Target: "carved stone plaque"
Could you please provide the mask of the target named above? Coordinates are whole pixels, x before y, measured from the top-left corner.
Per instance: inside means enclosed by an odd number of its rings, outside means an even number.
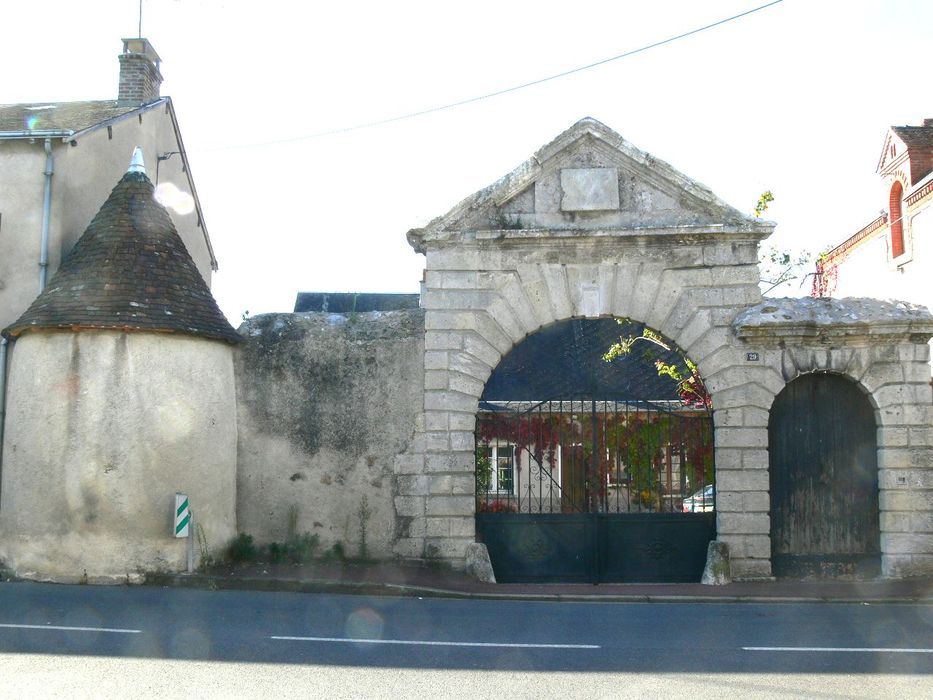
[[[618,210],[620,206],[618,180],[618,170],[614,168],[587,168],[585,169],[561,169],[560,176],[562,193],[561,210],[569,212],[574,211],[595,211]]]

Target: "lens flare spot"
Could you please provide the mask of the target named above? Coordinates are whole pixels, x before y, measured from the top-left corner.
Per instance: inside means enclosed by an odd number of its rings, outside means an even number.
[[[190,435],[194,428],[195,413],[191,406],[183,402],[175,400],[163,405],[158,408],[158,428],[164,441],[171,443],[184,439]]]
[[[195,207],[193,197],[188,193],[181,190],[171,182],[159,183],[155,190],[155,200],[164,207],[172,210],[181,215],[186,215],[192,213]]]
[[[362,608],[355,611],[349,615],[345,627],[345,637],[353,639],[382,639],[385,623],[381,614],[370,608]]]
[[[39,117],[35,115],[30,115],[25,118],[25,128],[28,130],[35,130],[39,123]]]

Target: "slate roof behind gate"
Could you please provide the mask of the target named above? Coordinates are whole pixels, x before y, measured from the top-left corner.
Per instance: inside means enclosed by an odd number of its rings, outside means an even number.
[[[154,198],[154,187],[144,172],[126,172],[45,289],[19,319],[2,332],[6,337],[15,337],[29,330],[44,329],[102,329],[174,332],[237,343],[241,339],[222,313],[179,236],[168,213]]]
[[[643,336],[644,324],[629,320],[572,318],[550,325],[528,336],[512,348],[502,359],[488,380],[481,398],[481,406],[488,408],[487,402],[516,402],[594,400],[601,401],[680,402],[675,381],[659,373],[653,361],[660,360],[676,366],[685,377],[690,373],[678,351],[650,343],[637,343],[629,354],[621,356],[609,363],[602,358],[620,338],[637,338]]]

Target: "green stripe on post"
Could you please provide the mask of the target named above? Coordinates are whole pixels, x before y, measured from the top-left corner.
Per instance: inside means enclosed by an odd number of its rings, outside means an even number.
[[[188,499],[185,499],[182,503],[178,508],[176,513],[176,517],[181,515],[188,507]]]
[[[175,529],[176,535],[182,531],[188,524],[190,520],[190,513],[185,515],[185,516],[178,524]]]

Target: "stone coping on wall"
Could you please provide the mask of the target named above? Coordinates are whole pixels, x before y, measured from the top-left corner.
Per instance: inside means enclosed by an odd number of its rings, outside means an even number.
[[[925,306],[904,301],[855,298],[804,297],[800,298],[768,298],[739,314],[732,325],[739,340],[767,342],[796,340],[805,342],[815,340],[835,343],[885,337],[891,340],[904,339],[918,343],[926,343],[933,335],[933,316]]]

